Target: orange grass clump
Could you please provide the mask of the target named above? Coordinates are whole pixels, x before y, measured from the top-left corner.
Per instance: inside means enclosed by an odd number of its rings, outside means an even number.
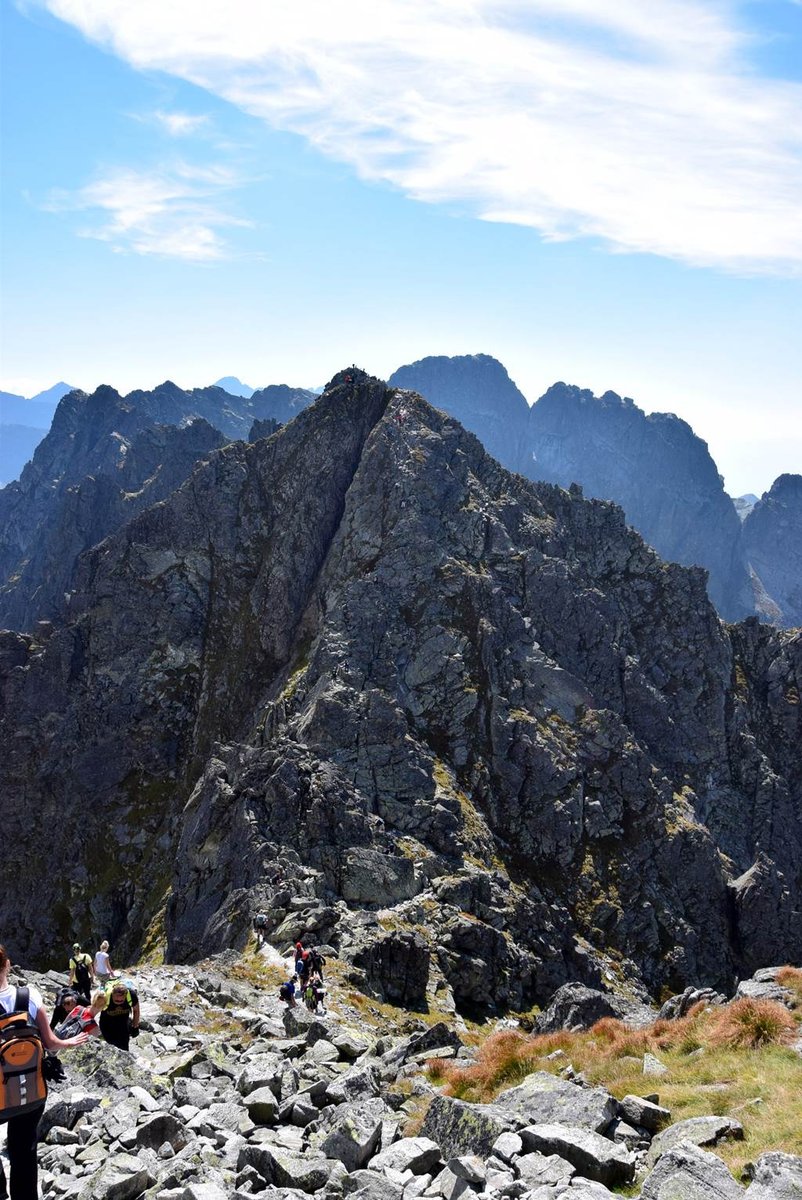
[[[793,993],[796,1006],[802,1006],[802,969],[796,968],[789,966],[784,966],[776,973],[776,982]]]
[[[727,1046],[750,1049],[773,1044],[783,1045],[792,1040],[797,1031],[797,1024],[793,1017],[783,1005],[771,1001],[742,998],[721,1009],[714,1014],[707,1032],[707,1041],[714,1046]]]

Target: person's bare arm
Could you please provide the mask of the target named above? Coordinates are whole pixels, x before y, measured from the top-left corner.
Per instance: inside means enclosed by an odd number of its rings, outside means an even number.
[[[140,1024],[140,1008],[138,1000],[132,1007],[132,1027],[138,1029]]]

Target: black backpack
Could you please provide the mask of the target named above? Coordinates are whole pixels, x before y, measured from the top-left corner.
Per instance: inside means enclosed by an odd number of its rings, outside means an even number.
[[[91,989],[91,977],[88,966],[84,960],[86,956],[80,955],[73,960],[75,963],[75,985],[82,994],[88,997]]]

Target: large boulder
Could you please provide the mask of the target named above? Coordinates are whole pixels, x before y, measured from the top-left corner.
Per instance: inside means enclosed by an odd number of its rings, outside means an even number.
[[[561,1124],[542,1124],[529,1127],[521,1131],[524,1147],[547,1156],[556,1155],[572,1164],[580,1175],[607,1185],[629,1182],[635,1175],[635,1158],[627,1149],[589,1130]]]
[[[444,1160],[464,1154],[489,1155],[494,1143],[502,1133],[513,1130],[516,1123],[513,1117],[503,1110],[492,1105],[469,1104],[449,1097],[437,1095],[432,1099],[421,1129],[421,1135],[432,1140],[440,1147]]]
[[[603,1134],[617,1114],[617,1103],[604,1089],[583,1087],[545,1072],[534,1072],[519,1085],[503,1092],[493,1101],[493,1108],[508,1114],[518,1128],[539,1124],[566,1124],[589,1129]]]
[[[733,1118],[710,1115],[686,1119],[669,1126],[654,1136],[646,1160],[648,1166],[654,1165],[660,1157],[682,1140],[700,1147],[716,1145],[722,1140],[728,1139],[741,1140],[744,1136],[743,1125]]]
[[[592,988],[578,982],[568,982],[558,989],[546,1010],[535,1019],[538,1033],[552,1032],[565,1029],[570,1030],[587,1029],[603,1018],[612,1017],[636,1026],[647,1025],[656,1018],[654,1012],[643,1004]]]
[[[802,1157],[774,1151],[761,1155],[754,1165],[752,1182],[748,1190],[748,1200],[799,1200],[802,1195]]]
[[[734,1179],[721,1159],[688,1141],[681,1141],[661,1157],[657,1165],[644,1180],[640,1200],[744,1200],[745,1191]]]

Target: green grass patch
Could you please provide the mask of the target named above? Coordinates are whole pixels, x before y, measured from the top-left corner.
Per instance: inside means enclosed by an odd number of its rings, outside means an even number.
[[[619,1099],[629,1093],[643,1095],[658,1089],[661,1104],[671,1111],[673,1122],[701,1115],[732,1116],[744,1125],[745,1141],[722,1143],[713,1150],[738,1177],[745,1164],[771,1149],[802,1155],[802,1056],[787,1044],[802,1034],[802,1011],[790,1013],[783,1006],[755,1001],[739,1001],[721,1008],[695,1009],[680,1021],[659,1021],[645,1029],[633,1029],[614,1019],[604,1019],[586,1032],[527,1036],[517,1031],[494,1032],[480,1044],[476,1063],[462,1068],[440,1059],[427,1063],[427,1076],[449,1095],[473,1102],[488,1102],[535,1071],[543,1070],[558,1074],[568,1061],[592,1083],[603,1086]],[[657,1080],[643,1074],[643,1054],[651,1052],[666,1066],[669,1073]],[[784,986],[802,981],[785,973]],[[565,1054],[553,1061],[547,1057],[559,1048]]]

